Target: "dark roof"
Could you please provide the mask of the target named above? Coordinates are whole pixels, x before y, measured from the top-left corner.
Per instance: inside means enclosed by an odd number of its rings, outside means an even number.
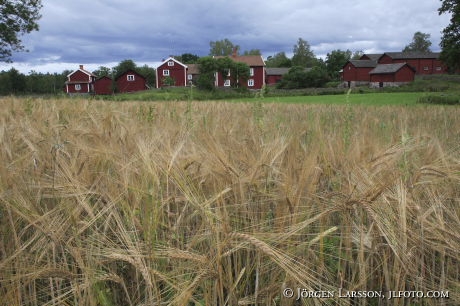
[[[291,68],[266,68],[266,74],[269,75],[283,75],[288,73],[290,69]]]
[[[363,54],[360,59],[362,60],[364,58],[368,58],[369,60],[378,61],[378,59],[384,54]]]
[[[401,69],[403,67],[407,65],[407,66],[413,70],[415,70],[410,66],[406,64],[408,63],[396,63],[394,64],[380,64],[375,68],[371,71],[368,73],[373,74],[388,74],[395,73]]]
[[[199,74],[199,64],[187,64],[187,73],[190,74]]]
[[[98,81],[102,79],[107,79],[112,80],[112,78],[107,75],[104,75],[99,77],[95,80]]]
[[[393,59],[438,59],[441,53],[437,52],[430,52],[426,53],[418,52],[385,52],[387,53],[383,53]]]
[[[377,66],[377,62],[372,60],[350,60],[349,62],[354,66],[357,68],[374,68]]]

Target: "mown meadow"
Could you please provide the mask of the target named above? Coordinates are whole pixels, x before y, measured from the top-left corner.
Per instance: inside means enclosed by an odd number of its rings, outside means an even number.
[[[0,305],[386,305],[460,305],[460,108],[453,106],[410,105],[383,106],[355,105],[352,96],[342,95],[343,104],[306,104],[264,103],[256,99],[243,103],[209,102],[123,102],[82,99],[43,99],[7,97],[0,99]],[[360,291],[447,291],[450,298],[362,298],[338,297],[338,289]],[[285,288],[335,292],[333,297],[295,299],[282,296]]]

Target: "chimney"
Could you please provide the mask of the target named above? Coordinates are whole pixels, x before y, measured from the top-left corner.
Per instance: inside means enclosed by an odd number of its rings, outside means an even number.
[[[84,70],[84,66],[83,65],[79,65],[79,69]]]
[[[238,53],[238,49],[239,48],[235,47],[233,49],[232,57],[235,57],[233,58],[237,57]]]

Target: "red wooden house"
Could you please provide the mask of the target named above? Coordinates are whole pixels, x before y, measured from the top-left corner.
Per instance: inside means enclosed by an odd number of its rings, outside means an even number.
[[[187,66],[172,57],[170,57],[163,61],[156,69],[156,88],[159,88],[167,86],[188,86],[187,77]]]
[[[96,76],[90,72],[84,69],[84,65],[79,65],[79,69],[67,75],[67,80],[65,83],[65,92],[68,94],[90,94],[94,92],[94,83]]]
[[[139,91],[148,90],[147,82],[146,78],[133,70],[127,70],[127,71],[118,76],[115,80],[117,92],[122,93],[134,92]]]
[[[384,87],[388,86],[399,85],[411,82],[414,80],[416,71],[413,67],[406,63],[396,63],[392,64],[380,64],[376,66],[373,70],[369,72],[370,78],[370,82],[372,87]]]
[[[113,94],[113,81],[110,77],[106,76],[102,76],[95,81],[94,86],[94,93],[97,95],[108,95]]]
[[[265,63],[262,56],[258,55],[238,56],[235,51],[232,56],[228,57],[233,61],[247,64],[250,69],[250,74],[248,79],[245,85],[248,89],[261,89],[265,84],[265,79],[266,75],[265,68]],[[216,77],[215,84],[216,87],[223,87],[230,86],[230,79],[232,76],[228,75],[224,76],[220,73],[216,73]],[[222,58],[221,56],[214,58]]]

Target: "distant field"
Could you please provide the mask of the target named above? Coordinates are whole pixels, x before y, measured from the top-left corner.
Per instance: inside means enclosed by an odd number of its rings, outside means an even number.
[[[172,101],[205,100],[211,101],[214,100],[225,102],[255,102],[260,101],[266,103],[327,104],[345,104],[347,100],[347,96],[345,93],[341,94],[327,95],[309,95],[287,96],[274,97],[272,96],[261,97],[257,94],[244,95],[240,98],[234,98],[235,94],[226,96],[226,92],[220,92],[213,94],[209,92],[203,92],[196,89],[192,90],[185,88],[173,88],[175,89],[146,91],[137,93],[117,95],[110,99],[122,101]],[[352,104],[375,105],[413,105],[417,103],[417,99],[428,94],[423,92],[402,92],[390,93],[386,92],[366,93],[354,93],[349,95],[349,102]]]
[[[417,99],[427,93],[366,93],[364,94],[354,93],[348,96],[346,94],[338,95],[329,95],[307,96],[296,96],[274,97],[265,97],[260,101],[271,103],[294,103],[317,104],[346,104],[348,99],[349,103],[353,104],[368,105],[413,105],[417,103]],[[252,100],[244,99],[236,99],[230,101],[241,102],[249,102]]]
[[[460,107],[412,105],[419,94],[382,94],[352,94],[346,104],[346,96],[327,96],[251,99],[246,103],[206,102],[202,101],[126,102],[76,98],[59,100],[9,97],[0,100],[0,305],[79,305],[102,306],[178,305],[183,306],[250,305],[425,305],[460,305]],[[389,291],[408,291],[413,297],[390,299]],[[352,297],[358,292],[379,294],[375,297]]]

